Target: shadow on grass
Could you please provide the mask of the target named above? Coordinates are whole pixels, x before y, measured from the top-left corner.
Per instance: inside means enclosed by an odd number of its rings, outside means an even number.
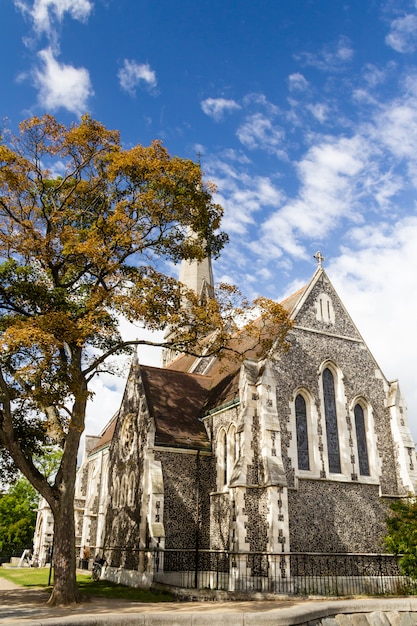
[[[103,580],[97,581],[93,581],[90,574],[77,574],[77,584],[83,596],[90,596],[104,597],[110,599],[115,599],[148,603],[166,602],[173,601],[174,597],[166,593],[144,589],[133,588]],[[0,576],[18,585],[28,588],[36,588],[51,592],[52,587],[48,586],[49,576],[49,568],[8,568],[0,567]],[[53,584],[53,573],[51,580]]]
[[[174,601],[174,597],[166,593],[144,589],[128,587],[105,580],[93,581],[90,577],[83,575],[78,575],[77,578],[78,587],[83,595],[103,597],[114,599],[120,599],[145,603],[168,602]]]

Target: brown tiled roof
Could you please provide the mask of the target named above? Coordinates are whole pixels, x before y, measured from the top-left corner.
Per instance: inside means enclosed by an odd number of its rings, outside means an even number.
[[[95,453],[107,447],[110,443],[113,437],[118,415],[118,413],[116,413],[109,422],[101,433],[100,438],[98,442],[94,448],[89,452],[88,457]]]
[[[199,419],[208,396],[208,391],[212,384],[212,377],[184,373],[177,371],[145,366],[139,366],[145,390],[149,411],[155,422],[156,429],[155,444],[197,449],[211,449],[204,426]]]
[[[305,285],[302,287],[297,291],[289,296],[283,301],[281,303],[282,307],[289,313],[291,313],[295,307],[305,291],[307,287],[307,285]]]

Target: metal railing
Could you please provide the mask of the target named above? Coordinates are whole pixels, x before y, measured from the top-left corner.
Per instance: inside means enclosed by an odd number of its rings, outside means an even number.
[[[250,552],[238,553],[225,551],[193,550],[156,550],[152,552],[153,576],[154,581],[185,588],[212,589],[231,591],[244,591],[301,595],[341,596],[363,594],[373,595],[378,594],[394,595],[414,594],[417,590],[417,582],[401,574],[397,556],[385,554],[281,553]]]

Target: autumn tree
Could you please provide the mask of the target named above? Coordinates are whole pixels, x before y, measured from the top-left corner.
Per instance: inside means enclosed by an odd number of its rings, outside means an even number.
[[[4,460],[11,459],[48,503],[54,516],[54,589],[49,601],[53,604],[77,602],[74,514],[74,490],[77,452],[84,427],[90,382],[99,372],[111,370],[111,357],[127,352],[136,341],[125,342],[119,332],[119,315],[153,330],[172,329],[163,347],[199,354],[218,353],[227,346],[237,312],[242,319],[250,308],[233,287],[224,287],[216,297],[208,295],[203,303],[174,279],[162,273],[163,263],[217,257],[227,238],[219,229],[223,209],[212,201],[212,188],[203,182],[199,166],[192,161],[170,156],[160,142],[123,150],[118,134],[87,116],[68,128],[50,116],[23,121],[18,135],[0,143],[0,437]],[[248,333],[265,350],[276,334],[282,341],[289,323],[285,313],[278,305],[259,300],[258,307],[265,312],[261,322],[249,322]],[[33,460],[44,445],[58,445],[62,450],[60,465],[52,482]]]

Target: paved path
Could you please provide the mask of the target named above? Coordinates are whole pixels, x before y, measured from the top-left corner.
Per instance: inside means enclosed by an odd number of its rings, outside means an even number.
[[[350,626],[417,626],[417,598],[364,598],[353,600],[340,599],[336,600],[321,599],[309,600],[280,600],[237,602],[174,602],[153,604],[96,598],[84,603],[70,607],[48,607],[46,593],[39,589],[28,589],[9,583],[0,577],[0,626],[9,626],[187,626],[291,626],[324,619],[323,626],[340,626],[335,620],[326,618],[340,614],[357,614]],[[380,621],[381,613],[408,616],[406,620]],[[364,618],[365,614],[373,614],[379,618],[373,622]]]

